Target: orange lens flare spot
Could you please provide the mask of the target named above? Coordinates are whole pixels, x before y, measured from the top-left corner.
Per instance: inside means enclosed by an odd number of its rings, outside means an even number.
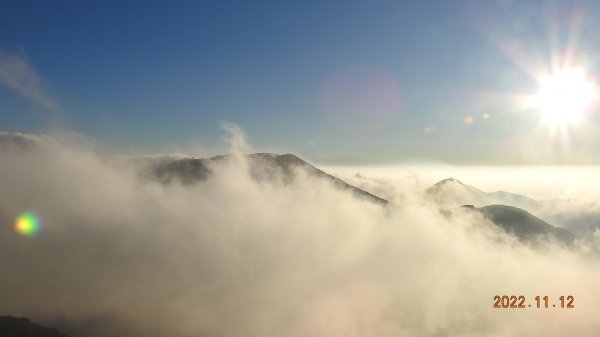
[[[463,122],[466,125],[471,125],[473,124],[475,120],[474,117],[473,117],[469,115],[469,116],[464,117]]]

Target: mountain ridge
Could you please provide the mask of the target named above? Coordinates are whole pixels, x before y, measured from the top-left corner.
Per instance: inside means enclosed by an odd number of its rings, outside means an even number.
[[[390,202],[385,199],[350,184],[339,178],[327,173],[311,164],[292,154],[253,153],[242,155],[249,163],[250,176],[258,181],[278,179],[285,184],[293,183],[295,176],[295,170],[302,169],[311,176],[325,179],[338,188],[352,193],[355,197],[373,202],[380,205],[386,205]],[[234,159],[235,155],[218,155],[208,158],[184,158],[158,163],[150,168],[149,174],[163,183],[170,183],[174,181],[187,185],[208,179],[213,173],[212,164]]]
[[[472,205],[462,205],[461,209],[479,213],[506,232],[515,236],[523,242],[531,243],[535,243],[541,238],[548,237],[552,240],[559,242],[567,246],[571,246],[575,239],[575,235],[569,231],[563,228],[553,226],[527,211],[518,207],[503,205],[490,205],[478,208]]]
[[[465,184],[457,179],[451,177],[440,181],[425,190],[425,194],[435,202],[444,207],[458,207],[462,205],[473,205],[477,207],[481,207],[489,205],[499,204],[516,207],[530,211],[537,211],[541,206],[540,202],[524,195],[503,191],[485,192],[471,185]]]
[[[488,193],[452,177],[440,181],[427,189],[426,193],[441,205],[449,201],[454,202],[466,201],[462,205],[468,204],[473,206],[462,206],[483,215],[496,225],[502,228],[508,233],[515,236],[524,242],[531,242],[541,236],[547,236],[566,245],[572,245],[575,236],[567,230],[553,226],[532,214],[525,208],[519,207],[513,204],[526,204],[532,208],[539,203],[527,196],[501,191]],[[301,169],[311,176],[327,180],[337,188],[351,192],[355,197],[384,206],[390,204],[387,200],[350,184],[324,171],[292,154],[277,154],[264,152],[241,155],[247,161],[250,176],[257,181],[279,181],[284,184],[293,183],[296,178],[296,170]],[[208,179],[213,173],[216,163],[236,159],[235,155],[218,155],[208,158],[186,158],[161,161],[151,169],[151,176],[166,184],[177,181],[183,184],[192,184]],[[508,201],[506,204],[498,201]]]

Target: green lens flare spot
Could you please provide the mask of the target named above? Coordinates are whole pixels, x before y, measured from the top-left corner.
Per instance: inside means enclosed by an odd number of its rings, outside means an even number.
[[[34,236],[39,230],[39,220],[32,212],[26,212],[21,214],[16,218],[15,223],[15,229],[17,233],[23,236],[28,237]]]

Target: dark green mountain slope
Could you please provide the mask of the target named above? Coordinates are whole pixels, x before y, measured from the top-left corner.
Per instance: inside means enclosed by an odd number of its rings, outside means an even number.
[[[554,240],[568,246],[572,244],[576,236],[565,229],[553,226],[530,213],[522,209],[516,207],[503,205],[491,205],[479,208],[470,205],[466,205],[461,208],[481,213],[484,216],[492,221],[493,223],[502,228],[508,233],[515,236],[524,242],[534,242],[546,239]]]
[[[0,316],[0,336],[5,337],[69,337],[52,328],[46,328],[32,322],[25,318],[19,318],[8,316]]]

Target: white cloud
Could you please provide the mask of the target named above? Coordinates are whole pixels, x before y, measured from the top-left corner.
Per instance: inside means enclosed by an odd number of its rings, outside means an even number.
[[[221,128],[227,132],[227,136],[223,139],[229,144],[231,153],[237,155],[248,153],[248,151],[251,149],[246,141],[246,137],[242,129],[237,125],[233,123],[226,121],[221,121]]]
[[[596,304],[600,299],[600,270],[597,259],[559,248],[540,253],[512,241],[482,219],[467,215],[446,220],[437,210],[414,197],[398,198],[403,201],[387,209],[360,200],[300,171],[292,184],[259,183],[251,179],[243,157],[215,164],[213,177],[193,186],[165,185],[139,179],[131,166],[116,165],[81,145],[29,135],[1,134],[0,143],[31,144],[27,146],[0,146],[0,185],[5,192],[0,195],[0,251],[0,314],[25,315],[44,323],[65,328],[74,335],[99,336],[245,336],[250,337],[327,336],[436,336],[593,335],[600,327]],[[526,295],[530,304],[536,295],[553,297],[574,294],[576,309],[492,309],[494,295]],[[28,239],[15,234],[10,223],[22,211],[32,211],[41,217],[42,229],[38,235]],[[243,145],[240,128],[230,127],[234,152]],[[416,190],[399,185],[390,190],[393,195],[411,196]]]
[[[0,49],[0,83],[10,89],[20,94],[34,102],[50,110],[60,110],[60,106],[54,97],[45,89],[41,83],[41,79],[26,57],[23,53],[12,53],[8,51]]]

